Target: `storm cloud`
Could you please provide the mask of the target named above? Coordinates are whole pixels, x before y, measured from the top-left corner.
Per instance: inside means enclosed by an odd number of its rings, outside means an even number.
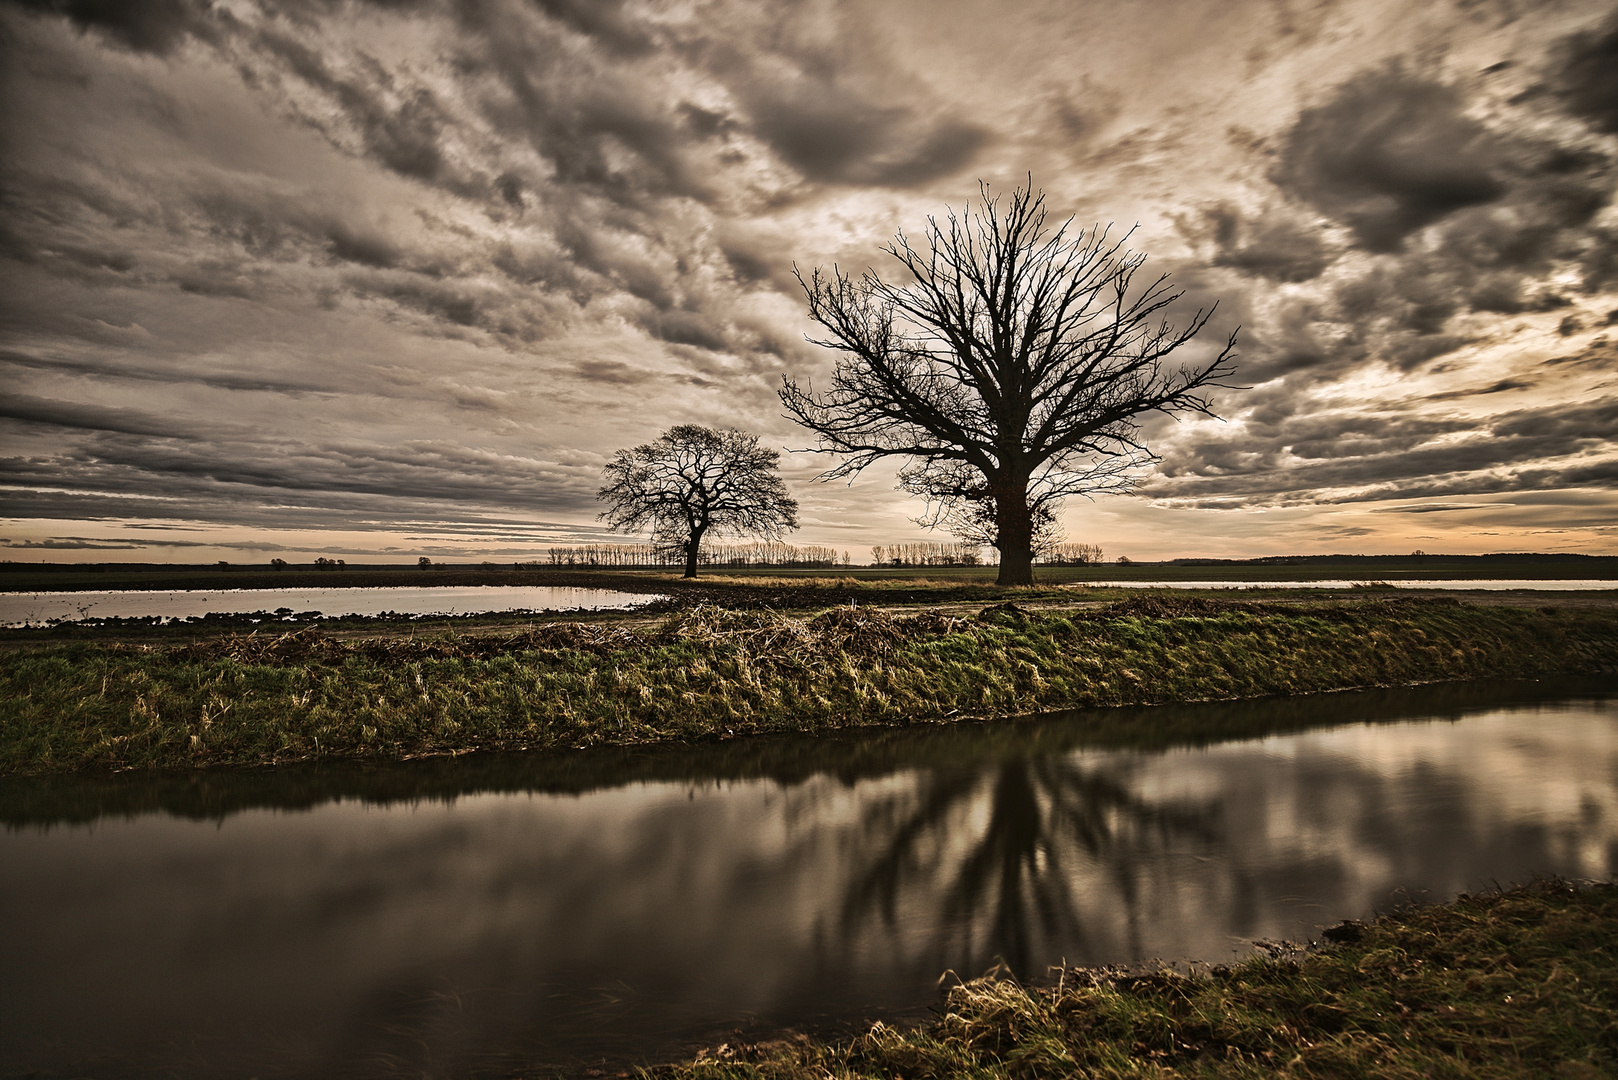
[[[802,296],[791,273],[829,265],[894,272],[879,249],[896,231],[1032,176],[1078,225],[1140,222],[1132,241],[1188,292],[1182,310],[1218,305],[1209,335],[1241,329],[1240,381],[1215,404],[1221,420],[1147,425],[1162,462],[1140,500],[1070,513],[1069,535],[1179,554],[1221,529],[1177,508],[1313,508],[1318,519],[1274,541],[1293,546],[1395,534],[1397,522],[1463,519],[1492,506],[1490,528],[1535,535],[1528,495],[1557,499],[1582,523],[1567,544],[1610,545],[1618,358],[1618,15],[1609,4],[1570,2],[1521,19],[1469,14],[1459,8],[1239,4],[1214,18],[1188,0],[1106,6],[636,0],[9,0],[0,6],[0,453],[13,551],[138,544],[142,523],[195,530],[225,550],[519,551],[536,537],[597,536],[594,499],[602,463],[676,422],[734,424],[800,448],[808,439],[781,417],[774,389],[783,373],[812,380],[832,359],[806,343]],[[800,486],[808,541],[861,547],[913,536],[916,509],[876,476],[847,488]],[[1379,513],[1466,499],[1457,515]],[[794,456],[795,483],[828,463]]]
[[[1497,176],[1502,150],[1482,125],[1464,115],[1461,95],[1451,87],[1415,78],[1395,67],[1361,74],[1341,85],[1327,102],[1304,111],[1289,131],[1273,176],[1277,186],[1350,229],[1359,244],[1372,252],[1395,251],[1412,232],[1466,207],[1493,202],[1505,194],[1505,183]]]

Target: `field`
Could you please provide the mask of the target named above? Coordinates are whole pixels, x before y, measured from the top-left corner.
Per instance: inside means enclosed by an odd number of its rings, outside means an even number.
[[[651,592],[681,584],[677,573],[571,567],[516,568],[509,564],[436,564],[429,570],[395,564],[319,569],[309,565],[290,565],[277,570],[265,565],[75,564],[0,563],[0,591],[119,589],[189,589],[459,585],[573,585]],[[1618,556],[1504,554],[1481,556],[1318,556],[1256,560],[1178,560],[1170,562],[1037,567],[1038,586],[1127,581],[1237,581],[1268,582],[1332,580],[1410,582],[1450,579],[1567,579],[1618,580]],[[706,568],[694,585],[721,580],[750,582],[765,578],[797,583],[806,579],[842,580],[867,588],[904,588],[925,580],[947,588],[993,587],[995,567],[850,567],[830,569]]]

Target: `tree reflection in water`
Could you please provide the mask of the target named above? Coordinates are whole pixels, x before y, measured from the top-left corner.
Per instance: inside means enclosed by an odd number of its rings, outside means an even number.
[[[1068,755],[1003,762],[973,770],[937,770],[924,775],[919,797],[899,792],[872,803],[864,815],[865,836],[877,839],[878,856],[851,881],[841,907],[841,936],[846,943],[860,938],[877,915],[891,934],[900,931],[900,894],[912,889],[937,898],[916,919],[931,924],[931,962],[974,972],[996,960],[1022,976],[1034,975],[1033,965],[1090,944],[1074,891],[1086,871],[1099,870],[1123,902],[1130,957],[1144,960],[1140,931],[1140,870],[1144,863],[1186,843],[1213,846],[1221,840],[1217,801],[1154,803],[1132,790],[1116,759],[1109,769]]]
[[[1109,964],[1163,957],[1215,961],[1254,937],[1296,937],[1411,895],[1439,896],[1534,875],[1609,876],[1618,842],[1618,734],[1609,679],[1580,692],[1567,683],[1453,686],[1254,702],[1082,712],[1030,722],[949,726],[567,755],[503,755],[380,766],[327,762],[263,771],[12,779],[0,794],[0,942],[10,978],[0,981],[0,1074],[78,1075],[89,1060],[121,1076],[296,1075],[512,1075],[680,1057],[727,1040],[735,1027],[843,1030],[876,1017],[904,1021],[935,1004],[938,973],[978,974],[998,957],[1023,977],[1042,977],[1045,963]]]

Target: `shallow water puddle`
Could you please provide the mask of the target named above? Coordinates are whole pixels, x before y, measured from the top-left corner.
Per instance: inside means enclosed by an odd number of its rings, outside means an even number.
[[[626,593],[613,590],[547,586],[457,586],[423,587],[375,587],[151,591],[131,590],[0,593],[0,626],[42,625],[53,620],[71,621],[111,618],[185,619],[214,613],[299,612],[317,611],[327,616],[396,614],[403,615],[456,615],[512,611],[555,611],[620,609],[661,599],[659,595]]]

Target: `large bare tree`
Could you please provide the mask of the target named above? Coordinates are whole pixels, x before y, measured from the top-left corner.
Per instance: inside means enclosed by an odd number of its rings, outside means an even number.
[[[1162,275],[1141,289],[1133,281],[1145,258],[1101,227],[1073,232],[1071,219],[1048,226],[1044,196],[1028,184],[1003,201],[983,186],[980,205],[929,223],[923,244],[915,246],[901,231],[885,249],[903,265],[907,281],[893,286],[869,270],[856,279],[837,269],[799,277],[812,317],[828,334],[810,341],[840,353],[829,388],[822,394],[787,377],[779,396],[793,417],[819,435],[819,447],[845,457],[821,479],[850,477],[883,457],[910,458],[900,475],[901,488],[929,500],[920,522],[1000,549],[1000,585],[1031,584],[1035,550],[1054,533],[1056,503],[1066,496],[1128,491],[1141,468],[1158,460],[1140,440],[1140,423],[1148,413],[1212,413],[1207,393],[1234,373],[1235,335],[1194,362],[1171,365],[1167,359],[1205,328],[1213,309],[1201,310],[1177,328],[1161,313],[1182,295]]]
[[[710,534],[755,535],[777,540],[797,525],[797,502],[790,497],[778,473],[779,452],[759,445],[758,436],[731,429],[716,430],[696,425],[680,425],[667,430],[655,442],[619,451],[605,470],[605,483],[597,495],[609,505],[600,515],[614,531],[635,533],[650,529],[654,544],[679,550],[685,559],[684,577],[695,578],[702,541]]]

